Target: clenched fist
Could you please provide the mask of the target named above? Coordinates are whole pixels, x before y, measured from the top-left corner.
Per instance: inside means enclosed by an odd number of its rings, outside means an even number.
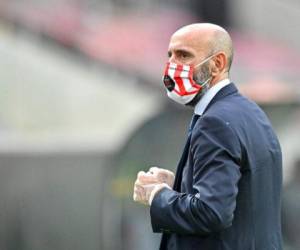
[[[145,171],[140,171],[137,176],[134,187],[134,192],[133,197],[134,201],[147,205],[151,205],[153,199],[156,193],[158,193],[161,189],[165,187],[170,189],[173,185],[174,181],[174,173],[168,170],[156,167],[151,167],[147,173],[143,172]]]
[[[162,183],[166,183],[169,187],[173,187],[175,177],[173,172],[170,171],[166,169],[155,167],[151,167],[148,171],[147,173],[146,173],[142,171],[139,172],[137,177],[140,183],[147,184]]]

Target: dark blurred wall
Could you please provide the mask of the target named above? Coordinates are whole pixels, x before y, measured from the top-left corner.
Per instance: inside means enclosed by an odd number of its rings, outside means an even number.
[[[218,0],[194,0],[192,1],[191,2],[191,9],[192,11],[201,21],[214,23],[220,25],[224,27],[230,27],[232,24],[231,19],[230,6],[230,2],[232,1]]]
[[[105,225],[105,218],[110,218],[110,214],[104,214],[104,204],[111,194],[106,190],[108,180],[110,176],[109,172],[111,168],[101,153],[71,153],[15,154],[0,155],[0,250],[64,250],[68,249],[77,250],[118,249],[107,245],[118,241],[118,236],[114,234],[114,239],[107,236],[104,240],[105,232],[113,225],[118,226],[117,221],[111,221],[111,225]],[[118,231],[115,227],[114,232]]]
[[[295,165],[292,179],[287,185],[284,189],[282,200],[282,225],[284,241],[288,245],[290,250],[296,250],[300,249],[300,239],[299,235],[300,229],[299,218],[300,220],[300,157]]]

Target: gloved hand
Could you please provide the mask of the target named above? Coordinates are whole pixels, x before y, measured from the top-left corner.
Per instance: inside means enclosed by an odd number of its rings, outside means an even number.
[[[145,205],[151,205],[153,199],[156,193],[157,193],[162,189],[165,187],[171,189],[166,183],[154,184],[142,184],[137,180],[135,183],[134,188],[134,192],[133,197],[134,201],[138,202]]]
[[[161,189],[165,187],[170,189],[173,185],[174,181],[174,173],[168,170],[156,167],[151,167],[147,173],[143,172],[145,171],[140,171],[137,176],[134,187],[134,191],[133,200],[146,205],[151,205],[153,199],[156,193],[158,193]]]
[[[138,178],[141,183],[144,184],[163,183],[169,184],[168,185],[169,187],[173,187],[175,177],[174,173],[166,169],[155,167],[151,167],[146,174],[144,171],[140,171],[138,174]]]

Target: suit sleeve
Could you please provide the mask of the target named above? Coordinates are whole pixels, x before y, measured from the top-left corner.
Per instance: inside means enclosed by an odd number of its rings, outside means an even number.
[[[183,234],[207,234],[219,231],[230,226],[232,222],[236,205],[236,198],[238,191],[238,182],[241,177],[239,165],[241,153],[241,147],[238,138],[230,126],[230,122],[225,122],[215,117],[207,117],[203,116],[194,129],[191,140],[190,159],[189,167],[193,166],[193,194],[187,193],[179,193],[173,190],[167,189],[162,189],[154,198],[150,207],[151,223],[154,232],[171,232]]]

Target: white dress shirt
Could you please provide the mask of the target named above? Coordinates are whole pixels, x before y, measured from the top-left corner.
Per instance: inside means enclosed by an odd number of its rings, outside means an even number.
[[[194,111],[195,114],[202,115],[204,111],[210,102],[214,97],[222,88],[231,83],[231,81],[227,78],[223,80],[222,80],[209,89],[199,101],[196,105]]]

